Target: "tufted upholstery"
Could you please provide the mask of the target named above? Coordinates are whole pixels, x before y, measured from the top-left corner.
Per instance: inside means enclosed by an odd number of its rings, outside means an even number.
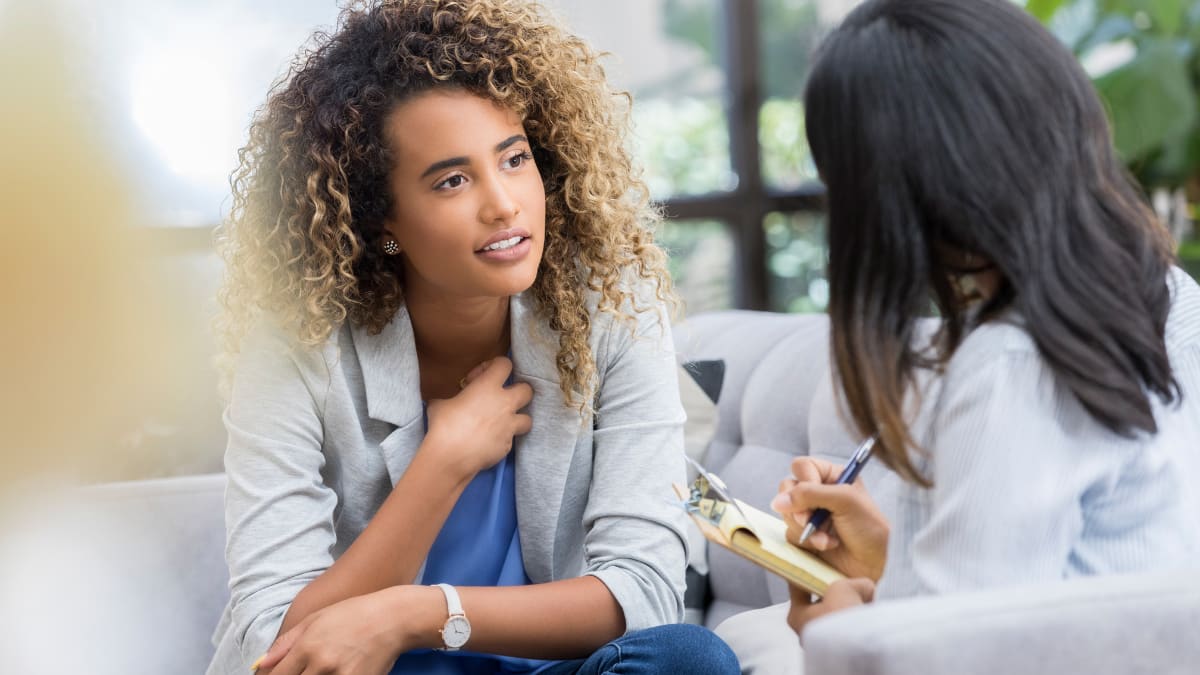
[[[841,461],[847,456],[855,443],[839,422],[833,397],[828,358],[828,318],[823,315],[791,315],[746,311],[731,311],[699,315],[674,329],[679,360],[725,359],[726,373],[718,404],[717,425],[702,463],[725,481],[733,494],[756,507],[767,511],[779,481],[790,473],[790,462],[794,456],[811,454]],[[712,597],[704,622],[712,628],[732,614],[787,600],[787,589],[783,580],[716,546],[708,546],[709,581]],[[872,482],[871,473],[863,477]]]

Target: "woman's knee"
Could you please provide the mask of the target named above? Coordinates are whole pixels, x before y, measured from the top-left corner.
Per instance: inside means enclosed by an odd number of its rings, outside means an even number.
[[[703,627],[690,624],[670,624],[643,630],[625,637],[637,639],[641,647],[630,646],[648,655],[657,667],[653,671],[665,673],[689,673],[695,675],[738,675],[740,671],[738,660],[729,646],[711,631]]]

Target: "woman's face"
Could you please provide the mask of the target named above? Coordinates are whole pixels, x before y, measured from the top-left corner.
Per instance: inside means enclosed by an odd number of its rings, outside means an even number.
[[[399,244],[404,261],[406,291],[454,297],[509,296],[528,289],[535,279],[544,246],[545,224],[545,191],[521,120],[516,113],[469,93],[454,90],[434,91],[422,94],[395,107],[385,124],[385,134],[394,158],[389,180],[395,207],[384,226]]]

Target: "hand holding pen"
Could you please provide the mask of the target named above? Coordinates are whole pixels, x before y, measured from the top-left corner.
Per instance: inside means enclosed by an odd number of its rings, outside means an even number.
[[[858,447],[845,468],[827,461],[810,457],[797,457],[792,464],[793,477],[783,481],[771,507],[781,514],[788,527],[788,539],[799,546],[802,540],[806,547],[819,553],[822,558],[849,576],[862,576],[877,580],[881,576],[886,556],[889,525],[861,482],[855,481],[873,447],[873,438]],[[832,521],[832,527],[821,527],[828,521]]]
[[[839,476],[835,484],[839,485],[852,484],[856,479],[870,457],[877,438],[872,436],[860,444]],[[818,508],[809,519],[802,532],[797,543],[803,545],[813,533],[826,522],[831,513],[826,508]]]

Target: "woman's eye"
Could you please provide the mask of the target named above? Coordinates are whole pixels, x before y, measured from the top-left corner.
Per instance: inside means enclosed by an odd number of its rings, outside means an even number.
[[[514,156],[507,161],[510,168],[517,168],[526,162],[533,159],[532,153],[526,152]]]
[[[437,185],[436,187],[440,189],[443,188],[456,188],[462,185],[465,179],[462,175],[454,175],[449,177]]]

